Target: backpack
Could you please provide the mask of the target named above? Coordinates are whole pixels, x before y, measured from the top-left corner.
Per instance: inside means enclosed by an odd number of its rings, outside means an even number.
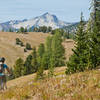
[[[0,64],[0,73],[3,73],[4,69],[3,64]]]

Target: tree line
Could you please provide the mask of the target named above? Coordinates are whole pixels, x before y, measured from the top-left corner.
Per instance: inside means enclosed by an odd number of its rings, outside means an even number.
[[[49,69],[49,73],[47,74],[52,75],[53,75],[53,72],[54,68],[60,66],[58,67],[66,65],[65,64],[65,50],[62,44],[63,40],[61,33],[59,31],[55,31],[57,32],[52,36],[48,36],[45,43],[43,44],[42,42],[39,46],[37,50],[35,46],[33,49],[31,50],[33,50],[31,54],[27,57],[25,61],[21,58],[17,59],[14,66],[13,74],[15,78],[25,75],[31,74],[37,72],[37,78],[43,78],[44,72],[44,70]]]

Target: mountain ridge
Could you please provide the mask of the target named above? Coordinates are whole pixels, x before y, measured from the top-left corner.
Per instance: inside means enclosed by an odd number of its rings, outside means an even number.
[[[28,29],[32,27],[36,27],[45,26],[49,27],[49,26],[53,28],[53,29],[60,28],[64,27],[65,26],[71,25],[73,23],[68,23],[64,21],[59,20],[56,15],[48,13],[49,12],[44,13],[43,15],[39,16],[36,17],[31,19],[17,20],[13,20],[2,23],[0,23],[0,30],[6,30],[6,31],[10,29],[11,29],[15,30],[20,28],[21,27],[27,28]]]

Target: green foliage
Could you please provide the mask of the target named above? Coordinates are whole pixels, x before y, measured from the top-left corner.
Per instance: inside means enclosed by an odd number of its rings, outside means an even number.
[[[38,57],[42,58],[45,51],[45,48],[43,43],[42,42],[39,46],[38,51]]]
[[[39,31],[37,32],[41,32],[46,33],[47,31],[47,27],[45,26],[41,26],[40,28],[39,26]]]
[[[19,33],[26,34],[28,31],[27,27],[25,28],[23,27],[19,27],[21,28],[16,32]]]
[[[24,75],[31,74],[37,72],[38,66],[37,57],[36,48],[34,46],[33,51],[28,57],[27,56],[24,66],[25,66],[24,69],[25,67],[24,71]]]
[[[37,81],[39,79],[43,79],[44,77],[44,73],[43,75],[44,70],[43,66],[40,66],[38,69],[36,76]]]
[[[50,66],[50,60],[52,52],[52,47],[51,49],[52,41],[52,37],[50,36],[48,36],[46,40],[45,47],[45,53],[43,57],[44,60],[45,58],[45,69],[48,69]]]
[[[18,44],[22,47],[24,46],[24,45],[22,41]]]
[[[24,52],[27,52],[26,48],[24,48]]]
[[[29,32],[32,32],[32,28],[29,28]]]
[[[62,44],[62,37],[60,33],[61,32],[57,32],[53,37],[52,42],[52,47],[51,45],[52,51],[52,56],[54,60],[55,58],[55,63],[54,61],[55,65],[54,63],[55,67],[56,67],[65,65],[64,64],[64,60],[65,56],[64,58],[65,52],[65,50]]]
[[[32,49],[30,44],[28,43],[26,43],[26,48],[27,50],[31,50]]]
[[[23,42],[18,38],[16,38],[16,45],[24,46]]]
[[[65,51],[64,48],[62,44],[63,40],[62,41],[62,36],[61,31],[56,31],[56,33],[52,36],[47,37],[45,44],[45,46],[42,42],[39,46],[37,51],[36,52],[36,48],[33,48],[33,52],[27,57],[24,63],[24,65],[23,69],[21,73],[21,75],[26,75],[31,74],[37,72],[37,75],[36,75],[38,79],[44,78],[44,71],[45,69],[49,69],[49,76],[53,76],[54,68],[56,67],[63,66],[65,62],[64,63],[65,59],[64,55]],[[29,45],[27,42],[26,47],[24,50],[24,52],[25,52],[31,48],[30,43]],[[19,39],[17,39],[18,43],[21,42]]]
[[[34,27],[33,32],[38,32],[39,29],[36,27]]]
[[[11,73],[10,77],[8,76],[6,76],[8,82],[9,79],[10,80],[14,79],[15,78],[14,73],[14,71],[11,67],[10,69],[10,73]]]
[[[91,50],[92,55],[91,53],[90,57],[91,55],[92,64],[93,68],[95,68],[100,65],[100,12],[98,11],[96,11],[96,16],[95,21],[93,25],[92,32],[90,32],[91,34],[90,38],[91,38],[90,46]]]
[[[32,54],[32,59],[31,63],[32,67],[32,71],[33,73],[37,72],[38,68],[37,55],[36,48],[34,46]]]
[[[69,62],[67,62],[67,67],[66,74],[74,73],[77,72],[84,71],[86,68],[88,64],[87,60],[88,62],[88,56],[87,41],[87,34],[84,30],[84,25],[83,14],[81,14],[81,18],[80,25],[79,24],[78,30],[76,36],[76,45],[74,50],[73,51],[74,54],[70,57]]]
[[[33,32],[40,32],[47,33],[52,31],[52,27],[41,26],[39,27],[34,27]]]
[[[23,27],[22,26],[19,30],[19,32],[24,33],[25,32]]]
[[[24,73],[24,75],[27,75],[33,73],[32,66],[32,62],[31,64],[32,60],[32,55],[29,55],[26,59],[24,66],[25,66]]]
[[[20,58],[16,60],[14,67],[14,74],[15,78],[19,77],[23,75],[24,66],[24,62],[23,59]]]
[[[36,77],[38,79],[42,79],[43,77],[43,73],[45,64],[45,60],[43,56],[44,56],[45,51],[45,47],[43,43],[42,42],[39,46],[37,53],[38,57],[37,59],[38,63],[38,69]]]
[[[47,30],[47,32],[51,32],[52,31],[52,27],[48,27]]]
[[[21,41],[19,38],[16,38],[16,44],[19,45]]]
[[[28,32],[27,27],[24,29],[24,32]]]
[[[10,27],[9,32],[13,32],[13,31]]]

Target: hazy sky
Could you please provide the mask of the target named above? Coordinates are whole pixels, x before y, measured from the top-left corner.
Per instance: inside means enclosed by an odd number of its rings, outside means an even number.
[[[34,17],[39,16],[47,12],[52,13],[50,14],[55,14],[59,19],[67,22],[75,22],[79,21],[80,17],[81,10],[83,12],[86,20],[89,18],[89,13],[90,13],[89,9],[91,0],[1,0],[0,3],[0,22],[5,22],[5,21],[18,19],[18,20],[34,18]]]

